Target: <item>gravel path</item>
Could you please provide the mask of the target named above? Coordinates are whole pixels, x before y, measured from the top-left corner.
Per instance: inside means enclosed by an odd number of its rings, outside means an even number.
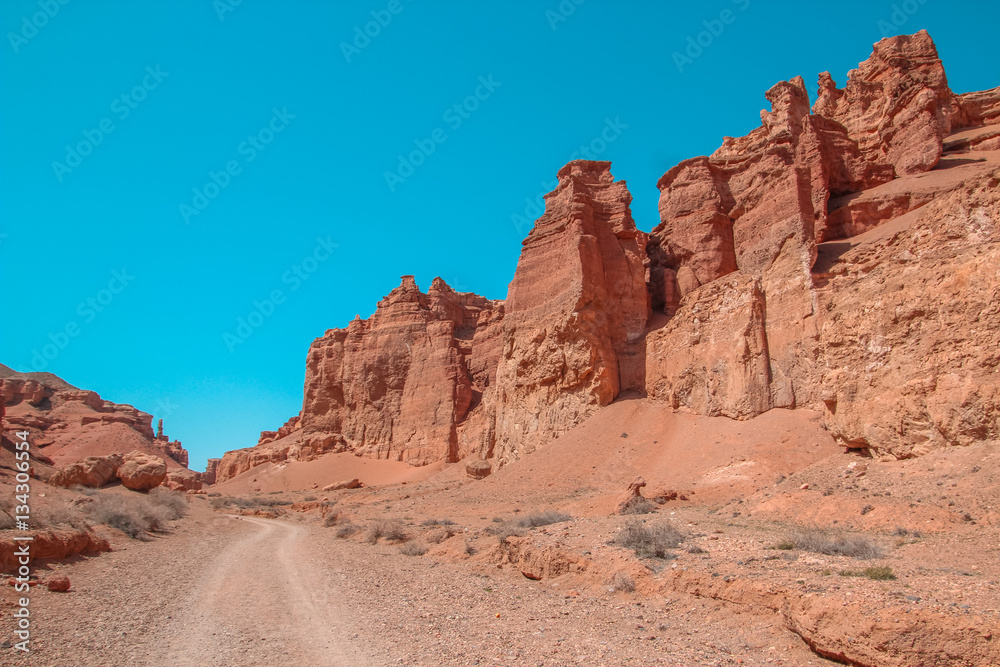
[[[240,519],[254,527],[254,531],[226,548],[212,562],[168,632],[169,643],[162,665],[265,665],[288,664],[331,666],[362,664],[363,657],[344,643],[338,632],[343,626],[343,612],[331,595],[325,594],[324,577],[319,575],[302,552],[303,537],[307,531],[303,527],[279,521],[248,517]]]
[[[451,563],[400,554],[399,545],[339,540],[332,531],[315,523],[220,515],[192,500],[192,513],[177,524],[172,534],[144,543],[118,538],[113,552],[52,567],[69,575],[74,589],[64,594],[34,590],[32,653],[28,656],[9,649],[0,650],[0,664],[62,667],[196,665],[238,667],[257,665],[609,665],[828,665],[770,617],[738,614],[716,602],[679,595],[651,599],[608,592],[601,595],[576,594],[485,563]],[[7,635],[9,620],[4,612],[0,628]]]

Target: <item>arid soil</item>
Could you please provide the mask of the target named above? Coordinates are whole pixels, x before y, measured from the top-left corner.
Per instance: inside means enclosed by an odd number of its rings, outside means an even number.
[[[28,658],[5,650],[5,664],[22,665],[315,665],[616,664],[715,665],[742,664],[820,664],[801,641],[766,618],[745,618],[715,602],[686,596],[670,596],[653,599],[603,591],[577,594],[488,563],[457,565],[402,555],[397,546],[340,540],[318,523],[245,517],[237,519],[207,510],[207,502],[193,501],[192,513],[172,533],[150,543],[120,542],[115,552],[77,563],[52,565],[70,573],[74,588],[67,594],[33,591],[37,611],[34,649]]]
[[[188,494],[189,514],[144,543],[99,525],[114,550],[99,556],[51,562],[38,575],[65,572],[73,583],[69,594],[33,588],[33,652],[28,658],[6,649],[12,664],[81,665],[297,664],[412,665],[828,664],[828,658],[855,665],[993,665],[998,658],[993,637],[1000,627],[1000,566],[996,498],[1000,489],[1000,452],[995,444],[951,448],[906,461],[876,461],[836,447],[807,411],[777,410],[744,422],[674,413],[653,401],[619,400],[555,442],[479,481],[468,477],[462,464],[445,465],[427,478],[396,481],[392,462],[368,460],[362,467],[365,487],[325,492],[313,489],[339,480],[334,458],[311,480],[300,469],[293,484],[282,477],[293,465],[250,471],[207,494]],[[882,552],[876,559],[816,553],[786,542],[810,527],[860,541]],[[675,527],[682,541],[659,557],[634,552],[616,543],[630,522]],[[649,515],[613,515],[616,499],[637,473],[646,477],[645,495],[660,498]],[[530,528],[516,526],[519,519],[547,512],[562,512],[555,523]],[[0,628],[9,636],[13,589],[4,586]],[[872,567],[888,568],[896,579],[876,580],[857,575]],[[698,442],[697,456],[680,456]],[[135,493],[115,487],[99,493]]]

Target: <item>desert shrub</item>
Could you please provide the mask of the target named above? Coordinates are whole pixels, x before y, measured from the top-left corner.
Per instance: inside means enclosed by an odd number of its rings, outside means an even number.
[[[846,570],[839,572],[840,576],[851,577],[866,577],[873,580],[896,580],[897,577],[891,568],[887,566],[873,566],[860,570]]]
[[[99,494],[92,503],[86,505],[85,510],[90,518],[97,523],[104,524],[116,529],[135,539],[147,539],[149,532],[163,531],[167,526],[169,521],[178,517],[176,509],[172,504],[159,502],[157,498],[138,494],[123,495],[117,494]]]
[[[82,494],[88,496],[93,496],[98,493],[98,489],[91,487],[87,487],[79,484],[72,487],[71,486],[71,490]]]
[[[235,507],[241,509],[255,509],[263,507],[272,507],[288,506],[294,503],[291,500],[255,497],[246,498],[242,497],[216,497],[211,499],[211,507],[214,509],[221,509],[229,507]]]
[[[450,526],[455,524],[455,522],[449,519],[426,519],[420,523],[423,526],[429,527],[436,526]]]
[[[692,554],[699,554],[708,553],[704,549],[697,545],[692,545],[687,548],[687,553]]]
[[[394,541],[401,542],[407,540],[408,537],[402,525],[396,521],[387,520],[375,522],[370,525],[366,534],[366,541],[372,544],[377,543],[379,539],[383,539],[387,541]]]
[[[427,553],[427,546],[415,541],[411,541],[404,544],[400,549],[400,553],[409,556],[422,556]]]
[[[213,492],[206,495],[210,498],[222,497],[222,494],[218,492]]]
[[[171,520],[180,518],[186,515],[188,508],[188,500],[186,494],[178,491],[174,491],[161,487],[157,487],[150,491],[148,497],[153,504],[162,507],[169,515]]]
[[[570,520],[572,518],[570,515],[556,511],[549,510],[532,514],[519,518],[515,523],[522,528],[531,528],[543,526]]]
[[[873,580],[896,580],[897,578],[891,567],[885,566],[874,566],[863,569],[863,572],[866,577]]]
[[[627,502],[620,510],[620,514],[627,515],[649,514],[655,511],[656,507],[654,503],[642,496],[635,496],[627,501]]]
[[[636,587],[635,581],[633,577],[627,573],[622,571],[618,571],[612,575],[608,581],[608,585],[616,591],[619,592],[634,592]]]
[[[87,526],[82,515],[78,510],[67,507],[57,507],[53,508],[40,509],[33,511],[31,517],[32,523],[40,527],[51,527],[61,525],[68,525],[77,528],[83,528]],[[3,516],[0,516],[0,521],[2,521]]]
[[[313,502],[318,500],[318,496],[309,495],[311,496],[306,496],[303,498],[303,502]]]
[[[470,541],[466,540],[464,547],[464,551],[466,555],[470,556],[475,555],[476,551],[475,548]]]
[[[916,530],[912,531],[902,527],[896,526],[893,531],[892,534],[899,537],[906,537],[921,538],[922,536],[922,532]]]
[[[497,537],[498,541],[502,544],[506,543],[507,538],[514,536],[521,536],[525,535],[527,531],[516,523],[512,522],[503,522],[494,525],[487,528],[487,532]]]
[[[331,511],[326,513],[324,517],[323,524],[326,527],[330,527],[336,525],[338,521],[339,517],[339,512]]]
[[[806,551],[834,556],[847,556],[862,559],[879,558],[883,556],[883,550],[875,541],[863,536],[854,536],[843,533],[835,533],[819,530],[812,530],[799,532],[788,536],[778,544],[775,548],[788,548]]]
[[[285,506],[289,506],[293,504],[293,500],[283,499],[268,499],[256,498],[250,500],[253,505],[270,507]]]
[[[633,550],[638,557],[667,558],[672,557],[669,550],[677,547],[683,541],[683,537],[679,531],[668,523],[662,523],[647,525],[637,519],[626,524],[613,542],[619,546]]]
[[[335,537],[342,539],[349,537],[358,531],[358,527],[351,522],[347,522],[338,526],[337,530],[335,532]]]

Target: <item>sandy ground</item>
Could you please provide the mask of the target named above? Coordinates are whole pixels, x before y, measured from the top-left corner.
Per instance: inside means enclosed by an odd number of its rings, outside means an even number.
[[[1000,664],[992,634],[1000,634],[1000,443],[953,448],[908,461],[872,461],[835,446],[810,412],[774,410],[746,423],[673,413],[645,400],[617,402],[553,443],[482,480],[469,479],[462,464],[447,465],[398,482],[392,465],[342,456],[262,471],[256,480],[277,490],[246,493],[250,477],[189,498],[190,514],[145,543],[101,526],[115,550],[100,556],[39,564],[41,578],[60,570],[74,582],[69,594],[32,591],[33,654],[0,649],[3,664],[22,665],[679,665],[831,665],[811,648],[854,656],[857,664],[899,667]],[[808,526],[870,540],[884,552],[874,560],[775,548],[790,535]],[[674,526],[684,539],[666,558],[639,557],[614,543],[632,521]],[[615,499],[639,473],[648,481],[647,496],[672,489],[682,495],[639,517],[612,515]],[[549,509],[571,517],[500,540],[496,528]],[[11,635],[13,588],[0,587],[0,646]],[[368,487],[323,493],[311,486],[341,479],[362,470]],[[370,528],[387,522],[402,529],[407,541],[367,540]],[[873,565],[891,568],[896,579],[874,580],[849,574]],[[74,491],[62,491],[43,500],[67,504]]]
[[[664,597],[653,600],[607,591],[595,595],[564,591],[487,563],[450,564],[401,554],[398,546],[341,540],[318,523],[231,517],[210,511],[204,501],[193,501],[192,514],[179,522],[173,533],[148,543],[118,539],[115,552],[52,566],[71,575],[74,589],[64,594],[33,590],[33,652],[27,656],[4,650],[4,664],[19,665],[493,665],[644,664],[689,665],[771,664],[804,665],[823,663],[798,638],[767,619],[743,618],[713,601]]]

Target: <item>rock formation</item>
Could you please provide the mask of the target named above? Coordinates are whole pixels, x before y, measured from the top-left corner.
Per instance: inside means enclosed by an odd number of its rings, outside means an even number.
[[[306,442],[312,434],[341,434],[350,449],[369,456],[424,464],[438,460],[456,460],[458,445],[456,424],[462,421],[484,388],[475,385],[467,363],[473,352],[479,319],[488,321],[495,303],[480,296],[455,292],[438,277],[424,295],[410,276],[404,276],[401,285],[380,302],[374,315],[367,320],[356,319],[345,329],[333,329],[313,343],[308,354],[303,408],[300,422]]]
[[[194,491],[201,490],[203,486],[202,474],[183,468],[168,471],[161,485],[171,490],[182,491]]]
[[[849,73],[844,90],[837,89],[829,73],[820,74],[819,94],[812,111],[843,125],[866,158],[873,161],[892,165],[898,177],[918,173],[934,168],[941,156],[943,137],[951,132],[952,120],[958,110],[935,46],[927,32],[923,30],[915,34],[884,39],[875,44],[872,56]]]
[[[467,458],[477,470],[495,470],[561,435],[625,392],[666,401],[676,409],[745,420],[774,408],[809,407],[825,411],[827,425],[843,444],[888,456],[909,456],[943,444],[962,444],[996,434],[996,390],[987,369],[995,367],[994,274],[996,211],[988,193],[1000,160],[1000,88],[958,95],[952,93],[932,39],[924,32],[881,40],[839,90],[829,73],[820,74],[818,97],[812,108],[802,77],[778,82],[765,93],[771,109],[761,112],[761,126],[743,137],[727,137],[713,154],[684,160],[660,177],[660,222],[648,236],[634,227],[626,183],[613,180],[608,162],[574,160],[558,171],[558,184],[526,240],[505,302],[454,292],[438,278],[424,295],[409,276],[379,304],[373,317],[325,333],[309,350],[302,412],[278,430],[263,432],[257,447],[227,453],[206,472],[205,480],[223,481],[259,465],[346,451],[418,464]],[[972,334],[960,334],[962,317],[977,323]],[[975,315],[960,304],[977,303]]]
[[[281,439],[286,437],[301,427],[299,417],[297,415],[287,420],[285,424],[276,431],[262,431],[259,437],[258,445],[266,444],[275,440]]]
[[[222,460],[218,458],[211,458],[207,460],[206,471],[202,475],[203,483],[208,485],[215,484],[217,480],[217,473],[218,467]]]
[[[636,229],[630,210],[631,197],[623,181],[614,182],[609,162],[576,160],[558,171],[559,185],[546,196],[546,209],[525,241],[505,305],[502,350],[496,374],[496,390],[490,408],[495,420],[493,455],[501,466],[574,426],[626,390],[641,390],[644,383],[645,326],[650,308],[645,279],[645,235]]]
[[[820,310],[827,314],[818,343],[823,363],[821,396],[828,429],[842,443],[888,457],[907,458],[946,445],[967,445],[1000,437],[1000,380],[996,371],[1000,360],[1000,224],[1000,160],[991,173],[969,179],[962,187],[911,214],[912,222],[901,229],[882,234],[841,254],[824,276],[825,286],[819,293]]]
[[[125,452],[138,447],[161,453],[180,466],[187,466],[188,454],[179,441],[171,441],[162,434],[162,419],[160,435],[154,435],[152,416],[131,406],[104,400],[96,392],[78,389],[49,373],[16,373],[12,371],[0,375],[0,401],[4,406],[4,427],[29,430],[31,443],[63,465],[84,458],[94,450],[101,455]]]
[[[84,528],[60,526],[54,528],[34,531],[32,537],[31,556],[33,560],[54,559],[64,559],[80,554],[89,555],[111,551],[111,547],[107,539],[96,534],[89,526]],[[14,572],[18,565],[17,549],[22,543],[16,540],[11,532],[5,530],[6,534],[0,535],[0,572]]]
[[[262,431],[257,447],[228,452],[206,471],[206,478],[220,483],[263,463],[291,460],[309,460],[329,452],[353,451],[359,455],[406,461],[417,466],[441,460],[456,461],[467,450],[478,450],[485,437],[479,432],[486,420],[478,419],[476,433],[464,432],[467,446],[460,445],[459,433],[472,413],[482,414],[483,393],[492,384],[499,352],[497,323],[503,319],[503,304],[471,293],[457,293],[440,278],[435,278],[426,294],[420,291],[411,275],[402,277],[401,285],[380,301],[375,312],[368,320],[357,319],[346,328],[329,330],[312,344],[308,354],[302,412],[277,431]]]
[[[851,73],[844,90],[837,90],[828,74],[821,75],[819,97],[811,112],[801,78],[777,84],[767,94],[773,110],[762,113],[762,126],[743,138],[728,138],[712,156],[690,159],[669,170],[659,182],[661,223],[650,235],[650,289],[655,307],[671,318],[647,337],[647,392],[679,409],[746,419],[773,407],[826,406],[827,424],[843,443],[886,455],[907,456],[944,444],[966,443],[995,432],[996,404],[990,379],[974,370],[995,358],[996,336],[965,336],[966,325],[949,328],[935,324],[951,309],[941,304],[946,297],[962,311],[968,302],[976,303],[974,322],[992,316],[987,295],[998,286],[996,276],[971,259],[995,253],[996,210],[987,195],[999,157],[1000,133],[987,125],[997,122],[998,91],[953,95],[931,38],[924,32],[879,41],[872,56]],[[976,276],[968,294],[956,291],[949,274]],[[879,228],[889,221],[901,220],[893,235]],[[952,158],[973,152],[976,160]],[[818,244],[848,238],[852,243]],[[974,330],[992,331],[992,323]],[[922,319],[933,311],[933,324]]]
[[[134,490],[148,490],[158,486],[163,482],[167,474],[167,467],[163,459],[137,451],[133,451],[126,454],[123,458],[123,462],[117,471],[117,475],[125,487]]]
[[[58,486],[69,488],[77,485],[94,488],[98,488],[106,484],[117,476],[118,470],[124,459],[119,455],[113,454],[108,456],[96,457],[87,457],[58,471],[49,478],[49,483]]]

